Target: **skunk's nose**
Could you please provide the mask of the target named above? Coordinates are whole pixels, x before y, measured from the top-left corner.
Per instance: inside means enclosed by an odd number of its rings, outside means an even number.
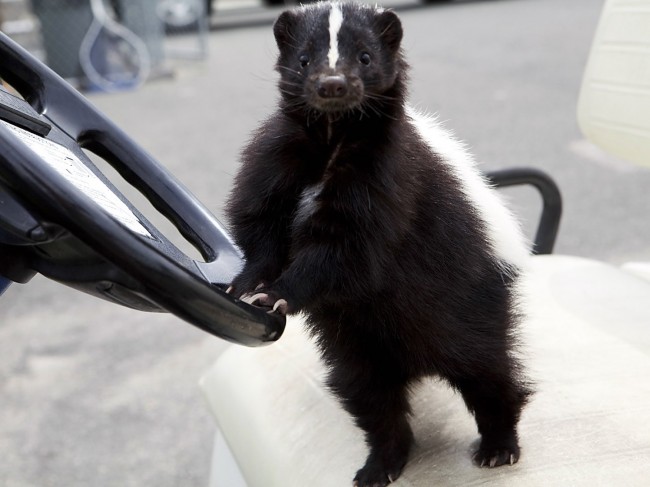
[[[346,95],[348,91],[348,86],[346,78],[340,75],[330,75],[321,77],[318,81],[317,90],[318,95],[323,98],[340,98]]]

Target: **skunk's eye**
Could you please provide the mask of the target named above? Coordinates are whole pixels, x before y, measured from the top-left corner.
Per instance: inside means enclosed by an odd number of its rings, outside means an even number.
[[[370,55],[366,52],[362,52],[359,56],[359,62],[360,62],[366,66],[370,64],[371,60],[371,59]]]
[[[302,68],[306,67],[309,63],[310,60],[308,55],[304,54],[299,57],[299,61]]]

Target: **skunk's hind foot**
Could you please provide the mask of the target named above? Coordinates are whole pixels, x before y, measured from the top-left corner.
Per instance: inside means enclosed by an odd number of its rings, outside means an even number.
[[[514,447],[504,447],[500,448],[496,447],[485,447],[481,446],[477,452],[473,456],[473,461],[477,466],[482,467],[494,468],[503,465],[514,465],[519,460],[520,452],[519,447],[515,445]]]

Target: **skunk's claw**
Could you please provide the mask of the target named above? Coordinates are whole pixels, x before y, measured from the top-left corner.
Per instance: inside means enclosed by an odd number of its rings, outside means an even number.
[[[286,300],[281,298],[275,299],[270,295],[264,292],[260,292],[256,293],[249,293],[242,295],[240,299],[248,304],[264,308],[269,308],[268,312],[272,313],[276,312],[284,316],[287,312],[288,304]]]
[[[277,312],[284,316],[286,316],[287,312],[288,304],[286,300],[284,299],[278,299],[273,306],[273,310],[269,312]]]
[[[246,293],[240,297],[240,300],[248,304],[258,306],[265,306],[265,303],[268,298],[268,295],[264,293]]]
[[[473,461],[477,466],[482,467],[494,468],[503,465],[514,465],[519,459],[519,451],[512,451],[506,448],[501,449],[497,449],[490,451],[478,450],[473,456]]]
[[[231,285],[225,290],[226,294],[233,294],[236,298],[238,293],[235,290],[235,285]],[[266,286],[264,282],[260,282],[255,288],[256,291]],[[250,295],[252,293],[245,293],[239,298],[243,300],[243,297],[246,296]]]

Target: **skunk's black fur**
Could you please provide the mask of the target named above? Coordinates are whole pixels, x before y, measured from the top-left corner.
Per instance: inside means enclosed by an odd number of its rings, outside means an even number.
[[[355,486],[385,486],[400,475],[414,438],[409,425],[408,386],[423,376],[440,375],[461,393],[470,411],[474,413],[482,441],[473,459],[479,465],[494,466],[519,460],[516,425],[529,392],[513,353],[513,333],[518,320],[514,290],[519,268],[495,250],[489,224],[463,185],[462,174],[422,137],[405,105],[406,65],[400,49],[402,26],[394,12],[356,5],[322,3],[282,13],[273,29],[279,46],[280,107],[254,134],[245,151],[228,204],[228,217],[235,240],[245,254],[247,264],[230,289],[237,297],[255,292],[260,305],[282,304],[276,312],[303,313],[329,368],[328,385],[365,433],[370,452],[365,466],[356,473]],[[330,32],[337,21],[338,54],[332,67]],[[333,17],[333,8],[339,9],[341,19]]]

